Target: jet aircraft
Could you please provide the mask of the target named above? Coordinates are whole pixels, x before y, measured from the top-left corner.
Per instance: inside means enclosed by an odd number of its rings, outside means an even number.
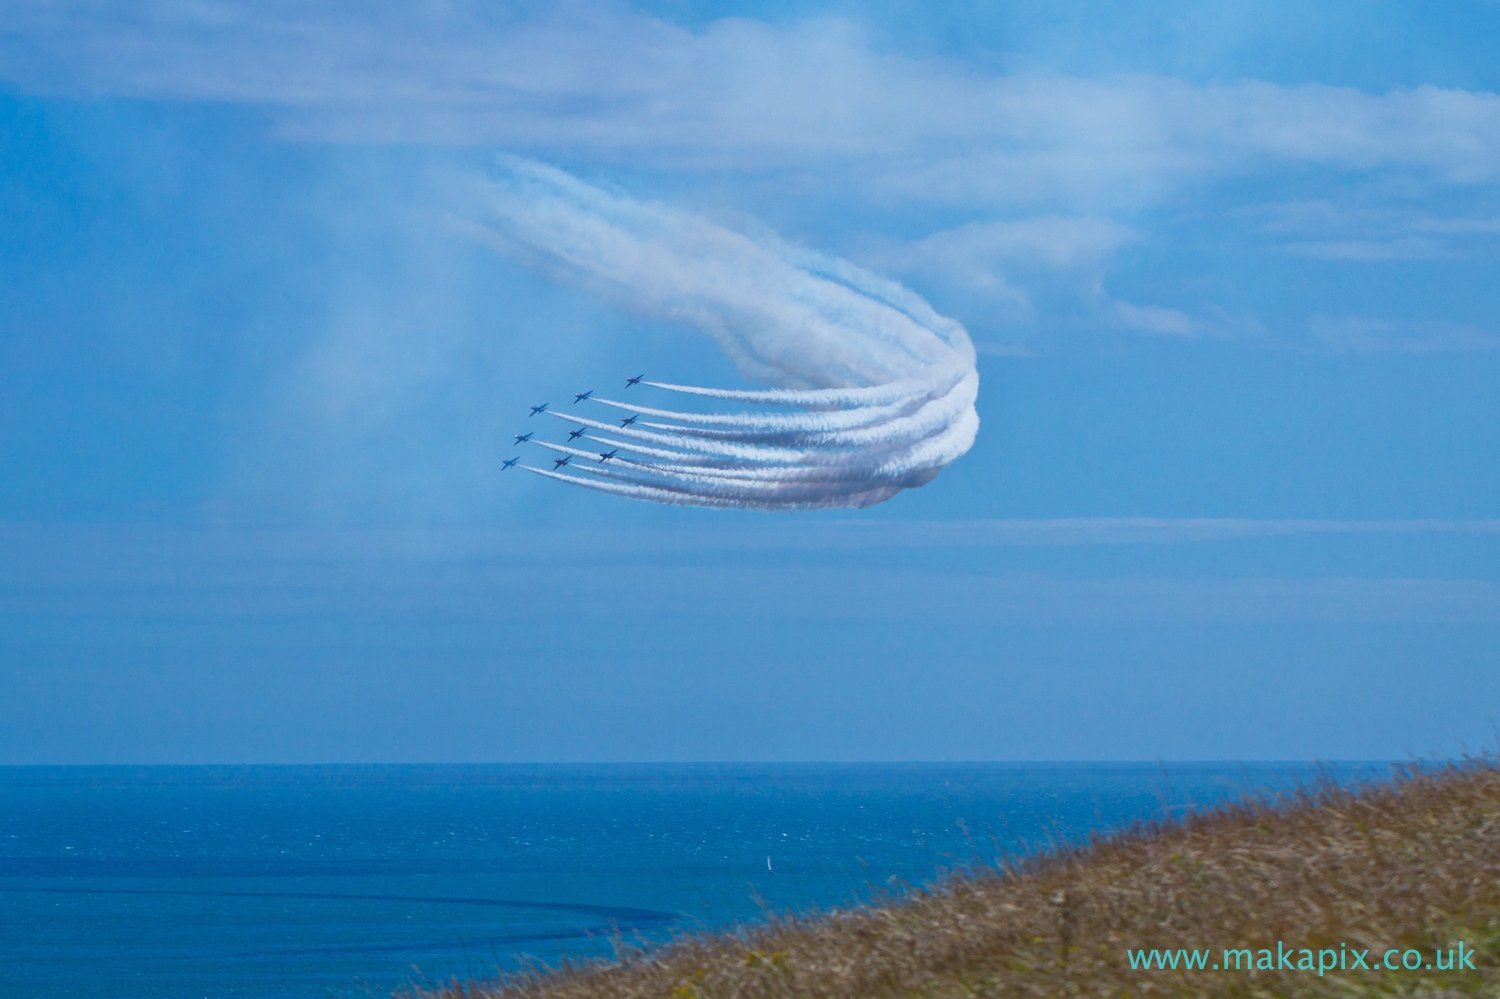
[[[579,437],[585,435],[588,429],[587,427],[582,427],[569,432],[569,441],[575,440]]]
[[[568,455],[558,459],[554,459],[554,470],[559,469],[570,462],[572,456]]]
[[[639,413],[628,418],[622,419],[621,424],[622,427],[629,426],[635,423],[639,416]]]
[[[599,463],[603,463],[611,459],[616,457],[618,453],[618,449],[615,449],[608,452],[600,453]]]
[[[517,464],[520,459],[519,457],[503,461],[502,471],[508,469]]]
[[[589,390],[582,393],[575,393],[574,403],[575,405],[579,402],[586,400],[592,395],[593,390]]]
[[[515,439],[515,444],[518,445],[531,439],[535,432],[529,432],[523,435],[521,434],[514,435]]]
[[[644,377],[644,373],[632,378],[627,378],[626,384],[626,388],[632,387],[640,382]]]
[[[546,410],[549,404],[548,403],[544,403],[537,406],[530,407],[531,411],[529,416],[533,416]]]

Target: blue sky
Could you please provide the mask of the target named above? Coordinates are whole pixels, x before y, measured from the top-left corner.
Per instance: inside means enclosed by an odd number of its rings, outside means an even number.
[[[1500,71],[1492,56],[1500,3],[1269,5],[1228,13],[1219,4],[317,4],[9,2],[0,40],[0,688],[0,762],[486,760],[1384,758],[1492,745],[1500,703],[1500,319]],[[740,376],[702,332],[633,312],[491,251],[468,234],[473,191],[503,153],[537,158],[611,190],[839,255],[903,282],[966,326],[980,354],[979,439],[934,482],[869,510],[779,515],[656,508],[497,471],[529,404],[647,372],[669,380],[735,386]]]

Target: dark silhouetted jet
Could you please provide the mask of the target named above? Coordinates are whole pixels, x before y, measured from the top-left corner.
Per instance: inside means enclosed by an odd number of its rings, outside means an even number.
[[[618,448],[604,453],[600,453],[599,463],[603,463],[617,456],[618,452]]]
[[[579,402],[586,400],[592,395],[593,390],[589,390],[582,393],[575,393],[574,402],[575,406]]]
[[[639,416],[639,413],[628,418],[622,419],[621,424],[622,427],[629,426],[636,422]]]
[[[588,427],[581,427],[569,432],[569,441],[574,440],[586,434]]]
[[[529,432],[523,435],[521,434],[514,435],[515,439],[515,444],[518,445],[531,439],[534,432]]]
[[[632,387],[640,382],[644,377],[644,373],[632,378],[627,378],[626,384],[626,388]]]
[[[507,460],[503,462],[502,471],[508,469],[517,464],[520,459],[518,458]]]
[[[529,416],[533,416],[546,410],[549,404],[547,402],[539,405],[531,407],[531,411]]]
[[[554,459],[554,471],[569,463],[571,459],[571,455],[556,459]]]

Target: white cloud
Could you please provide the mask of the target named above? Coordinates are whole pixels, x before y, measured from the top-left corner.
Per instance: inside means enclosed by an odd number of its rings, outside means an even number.
[[[1101,297],[1101,316],[1127,330],[1156,335],[1192,339],[1211,339],[1224,340],[1263,336],[1266,331],[1264,324],[1253,316],[1235,314],[1212,304],[1205,305],[1193,312],[1153,305],[1140,305]]]
[[[1013,344],[985,342],[976,342],[974,346],[977,355],[984,356],[1011,357],[1024,357],[1035,356],[1038,352],[1027,347]]]
[[[1342,240],[1296,241],[1284,244],[1280,249],[1295,255],[1319,259],[1373,262],[1440,259],[1455,256],[1441,240],[1422,238],[1399,238],[1386,240]]]
[[[222,524],[187,528],[144,524],[0,522],[0,586],[15,586],[27,580],[70,586],[88,578],[155,580],[163,570],[159,555],[211,565],[242,558],[265,566],[302,562],[369,561],[422,562],[471,559],[520,565],[593,559],[678,560],[682,555],[752,551],[834,551],[885,548],[905,549],[1178,545],[1240,540],[1352,535],[1366,536],[1445,535],[1473,536],[1475,545],[1500,534],[1500,519],[1329,520],[1319,519],[1099,517],[1091,518],[991,519],[908,521],[877,518],[748,524],[731,533],[712,526],[639,526],[606,535],[585,528],[532,526],[523,530],[448,526],[317,529]]]
[[[1140,238],[1132,229],[1101,217],[1049,217],[976,223],[941,231],[915,241],[869,241],[859,256],[873,268],[913,277],[930,286],[949,289],[963,298],[979,300],[989,325],[1034,325],[1039,317],[1035,297],[1062,288],[1070,297],[1097,298],[1104,269],[1120,247]]]
[[[1443,322],[1418,322],[1396,321],[1354,316],[1344,317],[1315,316],[1309,323],[1315,340],[1326,350],[1338,353],[1406,353],[1413,354],[1458,351],[1486,351],[1500,349],[1500,335],[1479,327]]]
[[[973,223],[932,234],[911,247],[914,253],[937,264],[964,269],[968,280],[983,288],[1001,279],[989,268],[998,264],[1061,271],[1091,270],[1112,256],[1120,247],[1143,238],[1135,230],[1105,218],[1052,216],[1000,222]]]
[[[92,0],[65,3],[18,0],[7,5],[7,27],[0,37],[0,74],[32,92],[248,103],[268,107],[288,138],[501,145],[672,167],[776,167],[822,161],[858,161],[860,182],[885,197],[956,204],[1050,202],[1102,206],[1156,200],[1191,178],[1251,172],[1285,164],[1359,171],[1396,169],[1455,184],[1490,183],[1500,177],[1500,96],[1424,86],[1377,95],[1317,84],[1289,87],[1257,82],[1204,86],[1146,76],[1097,80],[1047,75],[989,76],[959,65],[876,52],[860,29],[845,20],[818,20],[780,26],[726,18],[697,33],[614,6],[565,5],[542,12],[467,3],[306,5],[199,0],[123,6]]]
[[[1192,312],[1160,305],[1131,303],[1114,298],[1105,287],[1105,276],[1121,249],[1148,241],[1137,229],[1097,216],[1046,216],[1028,219],[968,224],[909,242],[870,242],[859,257],[875,268],[912,277],[927,287],[950,290],[953,306],[975,329],[999,328],[1010,336],[1029,335],[1044,326],[1054,332],[1061,328],[1140,333],[1183,338],[1237,338],[1264,333],[1263,325],[1251,317],[1235,315],[1209,304]],[[990,342],[978,348],[981,354],[1026,354],[1032,351],[1014,342]]]
[[[1331,196],[1228,212],[1227,225],[1259,224],[1275,249],[1302,257],[1371,263],[1493,256],[1500,228],[1491,206],[1439,213],[1433,191],[1476,191],[1481,204],[1500,181],[1500,95],[1425,86],[1374,93],[1313,83],[1290,87],[1255,81],[1202,85],[1155,76],[1082,77],[1033,72],[997,76],[954,61],[912,58],[876,47],[857,24],[836,18],[776,24],[727,17],[693,31],[613,3],[481,4],[474,0],[299,4],[286,0],[157,0],[124,6],[97,0],[10,0],[0,32],[0,76],[35,94],[238,103],[263,110],[276,134],[288,140],[498,146],[551,159],[579,157],[596,164],[742,176],[744,171],[783,170],[777,190],[819,198],[853,195],[863,203],[984,219],[907,241],[852,238],[842,251],[870,266],[908,276],[981,334],[980,353],[1018,353],[1042,331],[1123,331],[1182,338],[1236,338],[1265,332],[1258,321],[1205,303],[1187,282],[1158,301],[1107,278],[1117,258],[1169,233],[1163,209],[1179,212],[1194,191],[1228,180],[1306,178]],[[1459,324],[1413,325],[1318,317],[1310,327],[1324,350],[1488,350],[1495,335]],[[1350,176],[1371,181],[1351,195]]]
[[[1245,539],[1337,535],[1376,535],[1440,534],[1485,535],[1500,534],[1500,520],[1369,520],[1111,517],[1107,518],[1072,518],[909,522],[898,525],[872,522],[850,522],[839,527],[853,544],[907,547],[975,547],[1187,544]],[[830,529],[828,545],[836,535]]]
[[[1398,199],[1383,199],[1375,205],[1318,199],[1257,206],[1235,213],[1260,220],[1262,231],[1274,237],[1300,237],[1279,244],[1279,249],[1292,254],[1320,259],[1377,262],[1407,260],[1456,259],[1496,253],[1496,237],[1500,237],[1500,220],[1482,210],[1470,215],[1441,215],[1420,206],[1403,203]]]
[[[1500,530],[1496,521],[1354,521],[1103,518],[1083,520],[914,522],[876,520],[812,523],[729,531],[701,527],[639,528],[604,533],[579,529],[477,530],[296,531],[234,527],[175,528],[135,525],[0,525],[0,613],[33,615],[121,613],[144,619],[231,615],[237,619],[310,613],[437,613],[445,620],[527,621],[562,603],[573,616],[656,613],[665,605],[726,617],[974,621],[1033,624],[1045,621],[1359,621],[1500,622],[1500,586],[1488,578],[1064,575],[872,565],[853,575],[843,566],[805,566],[794,572],[735,557],[718,564],[683,564],[683,554],[893,548],[1175,544],[1328,534],[1463,533],[1484,544]],[[590,566],[611,565],[628,556],[635,585],[622,588],[612,574],[587,571]]]
[[[1199,331],[1192,319],[1184,311],[1157,306],[1139,306],[1124,302],[1114,302],[1112,311],[1119,322],[1127,328],[1154,334],[1184,337],[1196,337]]]

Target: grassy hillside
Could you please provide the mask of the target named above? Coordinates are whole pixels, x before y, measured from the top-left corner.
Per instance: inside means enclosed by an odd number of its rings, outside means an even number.
[[[1330,786],[1277,802],[1244,803],[1187,818],[1102,837],[1087,847],[949,881],[909,900],[806,918],[788,918],[735,932],[684,938],[665,947],[623,953],[620,960],[492,981],[463,983],[422,995],[427,999],[811,999],[903,997],[1183,997],[1500,996],[1500,764],[1486,758],[1402,773],[1394,781],[1351,791]]]

